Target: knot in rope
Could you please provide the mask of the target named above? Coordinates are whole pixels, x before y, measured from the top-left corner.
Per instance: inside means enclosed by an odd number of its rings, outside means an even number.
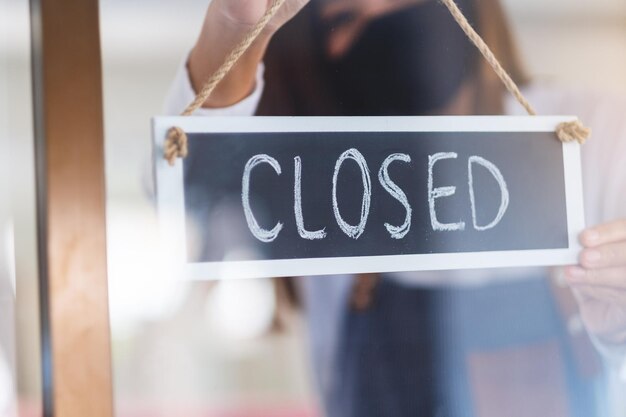
[[[185,158],[188,153],[187,134],[179,127],[173,126],[167,132],[167,136],[164,145],[164,157],[168,162],[170,166],[174,165],[177,158]]]
[[[569,142],[576,141],[580,144],[584,144],[591,134],[591,129],[584,126],[578,119],[574,121],[561,123],[557,126],[556,133],[560,141],[565,143]]]

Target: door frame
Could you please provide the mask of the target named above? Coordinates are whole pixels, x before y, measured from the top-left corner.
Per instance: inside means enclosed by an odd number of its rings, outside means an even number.
[[[105,184],[102,85],[98,0],[61,0],[57,1],[31,0],[31,34],[37,204],[37,225],[43,396],[43,416],[72,417],[109,417],[113,416],[111,356],[107,282]]]

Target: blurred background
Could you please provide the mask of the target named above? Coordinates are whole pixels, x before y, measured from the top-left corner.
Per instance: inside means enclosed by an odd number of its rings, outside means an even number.
[[[154,208],[149,197],[150,117],[160,114],[164,97],[172,79],[197,36],[208,2],[204,0],[101,0],[101,28],[104,84],[107,185],[109,280],[116,410],[119,416],[319,416],[307,358],[305,333],[301,321],[291,314],[283,318],[283,332],[272,331],[276,297],[269,281],[203,283],[174,281],[154,261],[157,240]],[[18,391],[23,409],[38,415],[39,382],[35,228],[28,8],[27,0],[0,0],[0,235],[0,415],[9,415],[15,407],[13,391]],[[626,0],[504,0],[526,67],[534,79],[580,89],[626,94]],[[615,416],[626,417],[626,408],[616,402],[626,394],[623,386],[613,383]]]
[[[34,162],[33,145],[33,122],[31,92],[29,1],[0,0],[0,150],[0,237],[0,416],[14,416],[18,409],[17,392],[20,399],[22,416],[37,416],[41,414],[41,398],[37,271]]]

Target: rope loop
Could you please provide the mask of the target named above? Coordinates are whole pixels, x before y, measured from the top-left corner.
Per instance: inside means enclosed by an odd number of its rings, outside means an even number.
[[[188,153],[188,141],[186,133],[179,127],[174,126],[169,129],[164,144],[164,157],[168,162],[170,166],[174,165],[177,158],[185,158]]]
[[[204,85],[193,101],[185,109],[181,115],[189,116],[206,101],[220,82],[228,73],[264,29],[286,0],[273,0],[263,16],[257,23],[235,47],[228,55],[223,63]],[[438,0],[446,6],[454,19],[490,65],[507,89],[525,109],[530,116],[537,114],[534,109],[524,96],[514,81],[500,63],[497,58],[482,38],[471,25],[457,5],[454,0]],[[185,158],[188,152],[187,143],[187,137],[184,131],[178,127],[173,127],[168,130],[164,148],[164,157],[170,165],[174,165],[176,158]],[[579,120],[571,122],[561,123],[556,130],[557,137],[563,142],[569,142],[576,141],[582,145],[591,134],[591,130],[583,125]]]
[[[581,121],[575,119],[575,121],[560,123],[557,127],[556,132],[557,136],[561,142],[566,143],[575,141],[580,144],[584,144],[591,134],[591,129],[583,125]]]

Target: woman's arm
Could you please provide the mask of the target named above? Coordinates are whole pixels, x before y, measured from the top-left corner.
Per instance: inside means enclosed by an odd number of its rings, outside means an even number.
[[[199,91],[212,74],[218,69],[232,49],[236,46],[263,15],[272,0],[213,0],[208,9],[200,35],[190,54],[187,66],[190,81],[194,90]],[[250,94],[255,87],[255,80],[258,66],[262,60],[268,44],[273,34],[297,13],[309,0],[286,0],[265,29],[229,73],[216,88],[211,96],[204,104],[204,108],[221,108],[230,106],[242,100]]]

